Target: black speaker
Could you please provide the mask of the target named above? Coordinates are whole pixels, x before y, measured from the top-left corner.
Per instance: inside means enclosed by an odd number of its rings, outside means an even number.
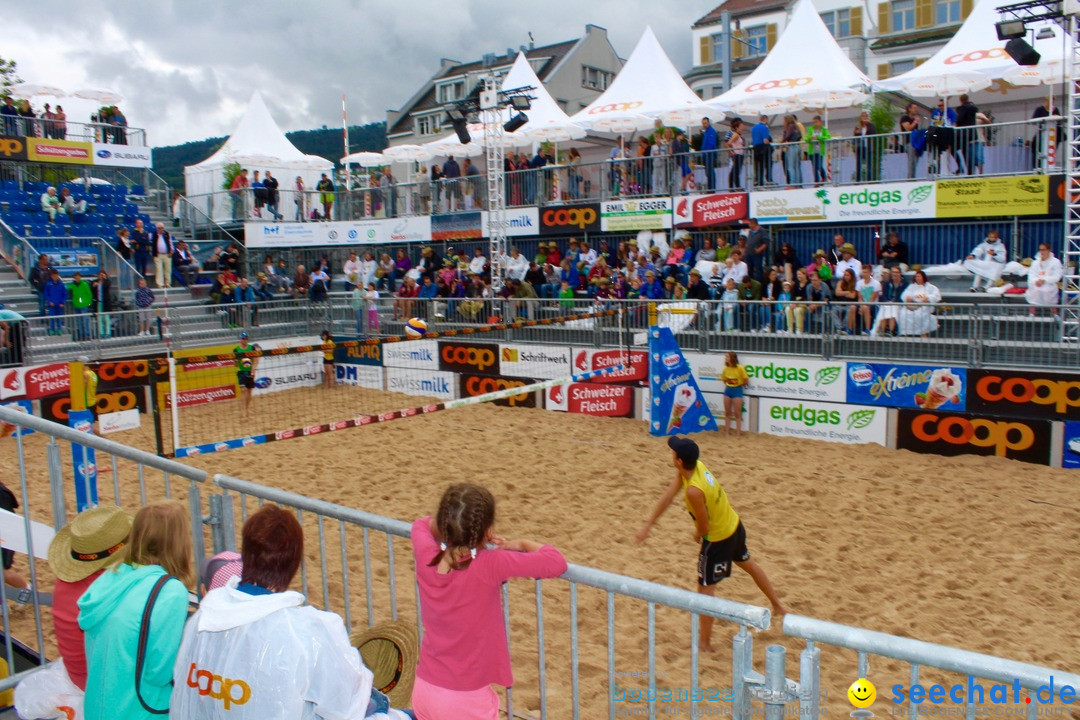
[[[525,113],[518,113],[505,123],[503,127],[505,132],[511,133],[518,129],[527,123],[528,119]]]
[[[468,129],[466,120],[463,118],[459,120],[453,120],[452,123],[453,128],[459,140],[463,144],[468,144],[471,140],[471,136]]]
[[[1021,38],[1015,38],[1008,41],[1005,46],[1006,53],[1018,64],[1022,66],[1033,66],[1039,63],[1041,56],[1027,41]]]

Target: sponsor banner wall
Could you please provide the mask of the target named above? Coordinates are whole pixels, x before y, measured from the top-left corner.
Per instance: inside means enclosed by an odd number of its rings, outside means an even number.
[[[887,410],[883,408],[871,408],[847,404],[814,402],[768,398],[759,398],[758,403],[757,429],[759,433],[843,443],[875,443],[886,446],[887,420]]]
[[[306,246],[341,246],[375,244],[389,241],[388,226],[385,220],[371,219],[361,221],[310,223],[245,222],[245,236],[247,247],[254,248],[264,248]]]
[[[500,349],[498,343],[482,343],[447,341],[438,341],[438,365],[440,370],[464,373],[473,373],[497,376],[501,374],[499,361],[500,355]]]
[[[0,160],[27,160],[27,145],[23,137],[0,135]]]
[[[967,454],[1004,457],[1043,465],[1050,464],[1051,424],[1048,420],[990,417],[982,417],[965,413],[943,413],[902,409],[898,414],[897,447],[922,453],[951,456]]]
[[[99,415],[127,410],[137,410],[141,413],[147,412],[149,407],[147,400],[147,389],[143,387],[136,387],[128,389],[121,389],[97,393],[97,402],[95,406]],[[63,424],[67,424],[71,408],[71,400],[69,392],[40,399],[40,405],[41,417],[45,419]]]
[[[749,216],[757,218],[764,224],[779,222],[859,221],[934,218],[936,214],[934,182],[901,182],[804,189],[750,192]]]
[[[180,408],[232,400],[238,397],[237,386],[234,381],[232,384],[182,390],[177,392],[177,403]],[[160,406],[168,409],[172,408],[171,395],[166,386],[159,386]]]
[[[1050,177],[1044,175],[1026,175],[948,180],[939,180],[936,184],[936,214],[938,218],[1032,215],[1046,215],[1049,210]]]
[[[17,399],[25,398],[31,400],[62,393],[68,393],[70,389],[69,363],[53,363],[51,364],[7,369],[0,371],[0,400]]]
[[[969,388],[967,394],[967,410],[978,413],[1009,417],[1015,416],[1067,420],[1080,420],[1080,376],[1045,372],[984,370],[968,370]]]
[[[523,208],[507,208],[505,218],[507,223],[506,234],[511,237],[520,236],[533,236],[538,234],[539,222],[539,210],[535,207],[527,207]],[[485,238],[490,236],[489,213],[485,211],[482,214],[482,226]]]
[[[115,361],[109,361],[91,364],[91,368],[98,376],[98,392],[116,389],[126,389],[145,386],[150,384],[152,377],[168,379],[168,367],[163,354],[154,356],[138,357]]]
[[[1075,469],[1080,467],[1080,421],[1069,421],[1064,424],[1064,439],[1063,448],[1062,467]]]
[[[92,143],[93,165],[102,166],[137,167],[148,168],[152,166],[152,155],[149,147]]]
[[[388,343],[383,345],[382,354],[383,365],[387,367],[406,368],[429,370],[439,370],[438,345],[436,340],[422,340],[412,340],[396,343]]]
[[[49,139],[26,138],[27,148],[27,159],[32,162],[45,162],[86,165],[94,164],[93,150],[92,143]]]
[[[382,366],[383,350],[383,344],[373,344],[353,347],[343,347],[339,345],[335,349],[335,363],[355,365]]]
[[[746,218],[749,205],[747,193],[720,193],[718,194],[701,194],[678,197],[675,202],[673,224],[678,227],[705,227],[732,224]]]
[[[461,398],[475,397],[516,387],[522,387],[535,383],[536,379],[528,378],[494,377],[489,375],[461,374],[459,378]],[[502,399],[491,401],[496,405],[512,407],[537,407],[537,393],[532,391]]]
[[[427,396],[441,400],[457,399],[458,383],[457,377],[454,373],[435,370],[424,370],[390,367],[386,371],[386,390],[410,395]]]
[[[124,410],[105,414],[99,416],[98,421],[99,432],[103,435],[126,430],[137,429],[140,425],[140,414],[138,410]]]
[[[574,374],[571,362],[571,348],[564,346],[500,344],[500,369],[504,375],[516,377],[534,377],[544,379],[552,379],[564,377]]]
[[[540,235],[576,235],[584,233],[592,233],[601,231],[601,206],[596,203],[563,207],[549,207],[540,212],[538,229]]]
[[[842,361],[827,361],[788,356],[776,356],[740,354],[739,359],[750,377],[750,383],[746,390],[748,395],[778,397],[833,402],[845,402],[847,398],[845,376],[846,363]],[[703,391],[723,393],[724,386],[720,378],[723,369],[724,353],[684,353]]]
[[[628,417],[633,413],[635,388],[628,386],[591,383],[572,383],[548,388],[545,392],[545,407],[550,410],[607,417]]]
[[[726,420],[723,401],[724,397],[723,393],[703,392],[702,396],[715,418],[718,425],[722,427]],[[756,414],[757,403],[746,400],[742,403],[741,413],[744,431],[756,431],[757,425],[757,412]]]
[[[629,231],[646,229],[655,230],[671,228],[673,203],[670,197],[647,198],[604,202],[601,206],[601,230],[606,231]]]
[[[430,236],[432,241],[446,241],[476,239],[483,237],[482,213],[478,211],[464,213],[436,215],[430,216],[431,230]]]
[[[337,384],[342,385],[360,387],[383,390],[384,388],[382,368],[363,365],[345,364],[336,364],[335,369]]]
[[[393,243],[429,242],[431,238],[431,217],[426,215],[415,215],[381,221],[381,232]]]
[[[583,373],[626,364],[625,369],[594,379],[594,382],[606,384],[613,383],[646,383],[648,379],[648,353],[643,350],[632,350],[628,352],[618,349],[595,350],[589,349],[571,348],[574,357],[573,374]]]
[[[273,392],[320,385],[323,381],[321,352],[306,352],[282,356],[266,356],[259,358],[254,368],[255,386],[252,395],[261,395]]]
[[[847,366],[847,402],[858,404],[949,411],[963,411],[965,407],[965,395],[967,387],[967,370],[963,368],[872,363],[858,363],[848,361]]]

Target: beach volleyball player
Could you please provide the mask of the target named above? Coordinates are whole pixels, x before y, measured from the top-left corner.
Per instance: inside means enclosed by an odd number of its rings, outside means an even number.
[[[744,527],[718,480],[699,459],[700,451],[697,443],[688,438],[673,436],[667,442],[673,453],[673,464],[677,471],[675,477],[654,509],[648,521],[635,535],[639,545],[645,541],[655,523],[671,504],[678,493],[682,489],[687,509],[695,522],[694,539],[701,543],[698,565],[698,593],[714,596],[716,584],[730,575],[732,563],[747,572],[770,602],[774,616],[781,616],[787,612],[762,567],[752,560],[746,545],[746,535]],[[712,617],[702,615],[700,619],[700,648],[705,651],[712,650],[711,641]]]
[[[237,383],[239,387],[241,396],[241,404],[244,416],[247,416],[252,397],[252,392],[255,386],[254,372],[257,358],[245,357],[244,354],[257,349],[248,342],[249,335],[246,331],[239,334],[239,344],[235,346],[233,352],[237,360]]]

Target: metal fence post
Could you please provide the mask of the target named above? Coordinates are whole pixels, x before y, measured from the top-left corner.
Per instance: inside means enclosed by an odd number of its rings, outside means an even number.
[[[205,540],[203,526],[205,521],[202,514],[201,495],[197,481],[191,481],[189,485],[189,503],[193,543],[194,559],[197,565],[201,564],[206,555],[205,550]]]
[[[740,625],[740,629],[733,639],[732,666],[732,720],[749,720],[749,702],[746,681],[748,673],[752,666],[753,646],[753,637],[748,633],[745,625]]]
[[[770,645],[766,651],[765,692],[766,720],[782,720],[787,698],[786,675],[786,648],[781,645]]]
[[[225,493],[218,493],[208,496],[209,510],[208,524],[211,528],[212,552],[216,554],[228,550],[235,550],[235,528],[233,512],[233,500],[231,494]]]
[[[52,502],[54,529],[58,531],[67,524],[65,500],[63,490],[63,477],[59,446],[52,436],[47,446],[47,464]]]
[[[806,647],[800,655],[800,715],[803,720],[818,720],[820,709],[820,649],[816,647],[813,641],[807,641]]]

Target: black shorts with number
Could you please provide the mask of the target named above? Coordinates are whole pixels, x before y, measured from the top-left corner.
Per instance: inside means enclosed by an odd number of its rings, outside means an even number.
[[[701,546],[698,562],[698,581],[700,586],[712,586],[730,575],[733,562],[744,562],[750,559],[750,555],[746,545],[746,533],[741,520],[734,533],[726,539],[718,541],[703,540]]]
[[[238,373],[237,378],[238,384],[243,387],[249,389],[255,389],[255,379],[251,373]]]

